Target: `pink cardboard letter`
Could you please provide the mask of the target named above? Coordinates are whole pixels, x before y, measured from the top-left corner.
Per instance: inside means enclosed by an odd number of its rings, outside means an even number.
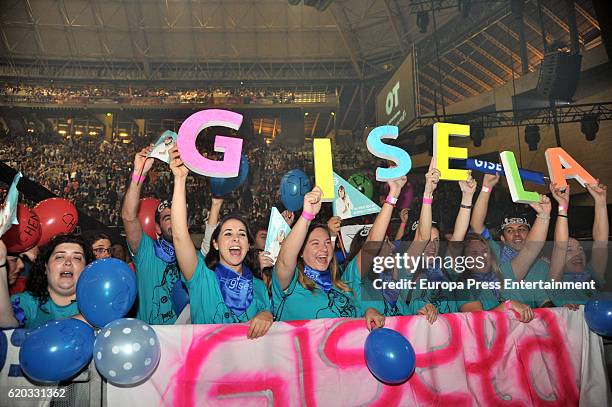
[[[224,160],[211,160],[204,157],[199,153],[196,147],[196,140],[199,133],[207,127],[220,126],[238,130],[243,120],[243,116],[234,112],[218,109],[208,109],[193,114],[184,121],[179,130],[177,140],[177,144],[182,160],[189,169],[201,175],[220,178],[230,178],[235,177],[239,174],[242,144],[243,140],[238,138],[219,136],[215,136],[214,151],[224,153]]]

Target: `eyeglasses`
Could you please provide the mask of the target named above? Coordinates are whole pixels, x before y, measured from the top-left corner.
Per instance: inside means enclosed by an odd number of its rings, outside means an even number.
[[[93,251],[96,254],[101,254],[106,253],[110,254],[111,253],[111,249],[109,248],[94,248]]]

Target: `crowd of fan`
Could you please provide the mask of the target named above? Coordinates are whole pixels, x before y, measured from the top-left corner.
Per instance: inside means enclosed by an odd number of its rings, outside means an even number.
[[[219,103],[245,104],[258,103],[264,104],[291,103],[296,102],[296,94],[307,93],[294,90],[259,88],[209,88],[187,89],[162,87],[158,88],[120,87],[93,86],[87,85],[46,86],[23,84],[5,84],[1,91],[0,96],[8,97],[13,101],[48,103],[64,103],[68,102],[87,103],[122,103],[133,104],[188,103],[214,104]]]

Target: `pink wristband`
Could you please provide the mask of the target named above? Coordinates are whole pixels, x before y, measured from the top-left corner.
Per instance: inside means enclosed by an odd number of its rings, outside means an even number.
[[[492,189],[491,188],[486,186],[482,186],[481,191],[483,192],[490,193]]]
[[[567,207],[563,205],[559,205],[558,208],[558,212],[562,212],[563,211],[567,212],[568,207],[567,209]]]
[[[396,203],[397,203],[398,199],[389,195],[386,198],[385,203],[387,203],[395,207]]]
[[[132,181],[138,184],[142,183],[145,179],[145,176],[139,175],[135,173],[132,173],[131,177]]]
[[[310,221],[311,221],[315,219],[316,215],[313,214],[305,211],[302,211],[301,216],[302,217],[307,220]]]
[[[400,228],[401,227],[405,228],[406,224],[405,222],[401,222],[400,224]]]
[[[426,205],[428,205],[432,204],[433,200],[433,198],[431,198],[423,197],[422,199],[422,203]]]

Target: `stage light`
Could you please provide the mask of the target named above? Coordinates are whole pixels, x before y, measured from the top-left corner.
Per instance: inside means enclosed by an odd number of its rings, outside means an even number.
[[[330,113],[331,116],[335,116],[335,112],[333,111],[331,112]]]
[[[426,33],[428,29],[429,21],[429,15],[427,11],[418,11],[416,17],[416,22],[417,26],[419,29],[420,33]]]
[[[472,139],[474,147],[480,147],[482,144],[482,139],[483,141],[485,135],[484,133],[484,129],[481,127],[472,127],[470,131],[470,138]]]
[[[581,132],[584,134],[587,141],[591,141],[595,140],[597,133],[599,129],[599,118],[597,114],[589,114],[581,117]]]
[[[525,127],[525,136],[524,138],[529,147],[529,151],[537,151],[540,140],[540,131],[539,126],[535,125],[529,125]]]
[[[309,114],[309,112],[305,112],[304,115],[306,118]]]
[[[67,133],[66,130],[59,130],[58,133],[62,135],[65,135]]]
[[[82,131],[76,130],[75,133],[75,135],[82,135]]]
[[[94,131],[90,131],[88,134],[91,136],[96,136],[97,134],[98,133]]]
[[[112,115],[112,113],[106,113],[107,118],[108,117],[111,117]]]
[[[121,137],[128,137],[128,133],[124,132],[120,132],[119,135]]]

